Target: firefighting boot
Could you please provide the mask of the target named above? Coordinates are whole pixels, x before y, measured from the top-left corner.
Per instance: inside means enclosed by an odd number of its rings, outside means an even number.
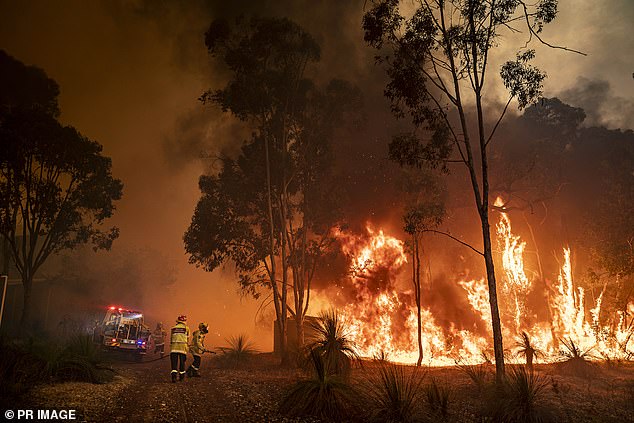
[[[185,378],[185,372],[181,372],[179,375],[179,381],[183,381]]]
[[[176,372],[172,372],[171,375],[171,381],[172,383],[176,383],[177,379],[177,374]]]
[[[197,369],[192,369],[192,376],[195,377],[201,377],[200,375],[200,371]]]

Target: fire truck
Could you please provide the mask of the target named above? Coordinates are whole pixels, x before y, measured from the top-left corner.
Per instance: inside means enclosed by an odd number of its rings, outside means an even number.
[[[124,351],[135,353],[139,359],[150,349],[150,344],[152,341],[150,328],[144,324],[143,314],[139,311],[126,309],[121,307],[110,306],[106,312],[102,322],[95,328],[93,336],[95,341],[105,348],[112,350]]]

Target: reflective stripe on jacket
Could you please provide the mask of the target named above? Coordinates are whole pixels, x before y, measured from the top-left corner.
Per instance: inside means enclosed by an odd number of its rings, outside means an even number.
[[[204,345],[205,335],[200,330],[196,330],[193,334],[192,339],[192,344],[190,348],[190,352],[194,355],[200,356],[204,353],[205,349]]]
[[[182,322],[178,322],[176,325],[171,328],[170,352],[187,354],[188,346],[188,340],[190,332],[186,324]]]

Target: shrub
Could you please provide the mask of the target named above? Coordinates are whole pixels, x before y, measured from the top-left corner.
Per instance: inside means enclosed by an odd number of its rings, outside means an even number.
[[[526,364],[530,370],[533,366],[533,359],[543,355],[541,351],[532,345],[529,335],[525,332],[522,332],[515,345],[518,349],[518,353],[523,356],[524,356]]]
[[[359,359],[354,342],[349,337],[345,324],[335,310],[330,310],[321,313],[316,321],[310,323],[316,334],[308,341],[308,349],[311,353],[316,352],[323,360],[327,370],[332,373],[347,376],[352,366],[353,362]]]
[[[67,345],[61,346],[50,343],[37,343],[30,339],[24,343],[9,343],[0,340],[0,378],[0,397],[6,400],[22,395],[38,383],[74,381],[101,383],[111,380],[114,375],[113,370],[102,365],[99,358],[98,349],[92,342],[89,336],[83,335],[76,335],[70,339]]]
[[[599,371],[598,367],[588,361],[588,359],[592,357],[591,352],[594,347],[583,349],[571,339],[561,339],[562,348],[559,354],[566,359],[562,362],[557,364],[557,368],[560,373],[578,377],[589,378],[595,376]]]
[[[442,419],[446,419],[449,414],[449,407],[452,395],[451,387],[445,384],[440,384],[434,379],[432,379],[430,384],[425,386],[425,396],[430,409],[434,415],[441,417]]]
[[[98,345],[94,343],[90,335],[82,334],[78,334],[71,337],[63,350],[57,356],[52,363],[52,369],[53,377],[59,381],[78,381],[96,383],[103,383],[112,380],[115,372],[111,369],[104,366],[101,360],[100,351]]]
[[[484,363],[473,365],[466,364],[460,360],[456,360],[455,362],[459,370],[466,374],[480,392],[484,388],[492,373],[489,368],[490,364]]]
[[[77,356],[85,358],[89,363],[97,364],[101,361],[99,345],[95,343],[90,335],[81,334],[75,336],[70,339],[66,347],[66,353],[73,356]]]
[[[424,375],[420,371],[418,367],[412,368],[412,372],[407,375],[403,366],[396,365],[385,361],[378,361],[379,363],[379,369],[378,378],[371,379],[368,389],[368,398],[373,406],[373,411],[371,415],[371,420],[378,422],[409,422],[413,419],[421,392],[421,385]]]
[[[560,350],[560,354],[564,357],[571,359],[582,359],[584,360],[592,357],[590,353],[594,348],[594,346],[590,347],[586,349],[583,349],[570,338],[568,339],[560,339],[561,343],[564,347]]]
[[[322,356],[315,350],[311,350],[309,355],[313,368],[313,375],[311,379],[299,381],[286,393],[280,404],[280,412],[291,417],[310,416],[337,421],[345,420],[354,414],[355,393],[350,385],[338,375],[334,375],[329,372]]]
[[[551,409],[545,403],[545,395],[549,382],[546,378],[522,366],[510,366],[507,371],[506,379],[502,386],[492,386],[488,403],[492,408],[492,416],[494,421],[508,423],[514,422],[521,423],[546,423],[556,421]]]
[[[220,347],[219,349],[222,353],[220,358],[233,367],[237,367],[249,361],[258,351],[253,343],[249,339],[247,335],[241,334],[240,335],[231,337],[225,341],[230,345],[226,347]]]

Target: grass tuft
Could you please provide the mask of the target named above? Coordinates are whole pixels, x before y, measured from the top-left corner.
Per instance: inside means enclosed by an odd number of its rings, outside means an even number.
[[[323,357],[315,350],[311,350],[309,354],[313,369],[312,378],[297,382],[286,394],[282,400],[279,407],[281,413],[291,417],[309,416],[336,421],[346,420],[355,414],[354,406],[355,400],[355,394],[351,386],[340,376],[329,371]]]
[[[354,342],[349,337],[345,323],[342,320],[336,310],[332,309],[321,313],[315,321],[310,323],[314,331],[315,335],[308,341],[308,349],[311,353],[314,351],[321,357],[325,364],[327,369],[334,374],[348,376],[354,362],[358,362],[359,358]]]
[[[453,393],[451,389],[448,385],[439,383],[434,379],[432,377],[431,383],[425,386],[424,390],[427,403],[433,415],[443,420],[447,419],[449,415],[449,408]]]
[[[482,391],[486,385],[489,380],[492,373],[490,369],[490,363],[485,362],[475,365],[471,365],[467,364],[460,360],[455,360],[455,363],[459,370],[468,376],[469,378],[477,388],[478,392]]]
[[[248,362],[255,354],[259,352],[255,347],[255,346],[249,339],[247,335],[241,334],[225,340],[228,344],[228,346],[218,348],[221,352],[220,360],[233,367],[238,367]]]
[[[491,385],[487,405],[492,408],[488,412],[493,416],[493,421],[505,423],[515,422],[520,423],[548,423],[557,421],[550,407],[545,402],[546,390],[550,383],[546,378],[528,369],[524,366],[511,366],[507,368],[506,380],[502,386]]]
[[[370,420],[377,422],[409,422],[413,421],[415,413],[421,394],[421,384],[425,375],[421,373],[417,366],[407,376],[404,367],[384,361],[379,361],[378,377],[370,380],[368,388],[368,401],[373,407]]]
[[[592,358],[591,351],[595,348],[593,347],[583,349],[571,339],[561,339],[562,348],[560,354],[565,360],[557,364],[557,370],[562,374],[585,378],[590,378],[596,376],[599,372],[599,368],[589,361],[589,358]]]

